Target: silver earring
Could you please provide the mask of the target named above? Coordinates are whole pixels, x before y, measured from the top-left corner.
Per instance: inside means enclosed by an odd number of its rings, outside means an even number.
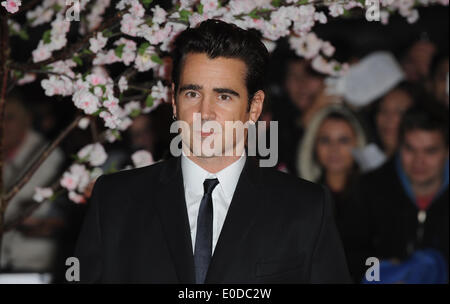
[[[175,122],[177,120],[175,115],[173,113],[172,118]]]

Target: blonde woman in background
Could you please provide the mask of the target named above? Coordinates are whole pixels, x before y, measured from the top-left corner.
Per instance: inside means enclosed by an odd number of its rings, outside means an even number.
[[[366,143],[366,136],[357,119],[348,108],[342,105],[334,104],[320,110],[311,120],[306,130],[305,135],[299,146],[298,161],[298,172],[301,177],[309,181],[321,183],[329,189],[335,204],[335,218],[344,246],[350,271],[354,277],[359,276],[360,260],[353,255],[357,253],[353,247],[355,236],[357,232],[358,220],[353,214],[354,204],[353,193],[357,183],[360,171],[352,153],[354,149],[363,148]]]

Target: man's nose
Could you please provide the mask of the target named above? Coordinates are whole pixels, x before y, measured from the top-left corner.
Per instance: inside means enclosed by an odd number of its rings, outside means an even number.
[[[425,156],[421,153],[415,153],[414,156],[413,161],[414,165],[419,166],[420,166],[424,165],[425,161]]]
[[[214,108],[213,104],[210,100],[210,97],[207,97],[202,100],[201,105],[200,111],[202,120],[211,120],[215,118],[214,115]]]

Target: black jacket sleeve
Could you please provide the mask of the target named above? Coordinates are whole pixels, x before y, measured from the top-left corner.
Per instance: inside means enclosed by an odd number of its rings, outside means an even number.
[[[94,186],[91,197],[88,203],[89,205],[81,230],[77,243],[75,251],[75,257],[79,258],[80,272],[80,283],[97,283],[101,281],[102,265],[102,242],[100,220],[100,203],[102,195],[103,180],[104,176],[100,176],[97,180]]]
[[[335,222],[334,217],[333,202],[328,190],[323,187],[322,210],[320,229],[313,252],[310,279],[310,283],[352,283],[348,269],[345,255],[343,247]]]

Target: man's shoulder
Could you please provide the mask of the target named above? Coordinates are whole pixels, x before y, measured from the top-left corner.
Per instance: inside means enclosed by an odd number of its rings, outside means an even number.
[[[317,202],[318,199],[323,199],[325,189],[322,185],[308,181],[291,174],[280,171],[274,168],[260,168],[261,176],[261,186],[263,189],[267,189],[273,194],[277,196],[290,197],[292,201],[309,201],[311,200]]]
[[[263,177],[264,182],[272,184],[284,188],[282,189],[289,188],[295,190],[321,191],[322,186],[316,183],[306,180],[295,175],[289,173],[283,172],[272,167],[260,167],[261,173]]]
[[[144,183],[149,186],[158,181],[161,175],[162,169],[170,162],[174,160],[162,160],[146,166],[142,167],[128,169],[122,170],[107,174],[101,175],[97,181],[103,184],[105,184],[108,189],[128,189],[140,186]]]

